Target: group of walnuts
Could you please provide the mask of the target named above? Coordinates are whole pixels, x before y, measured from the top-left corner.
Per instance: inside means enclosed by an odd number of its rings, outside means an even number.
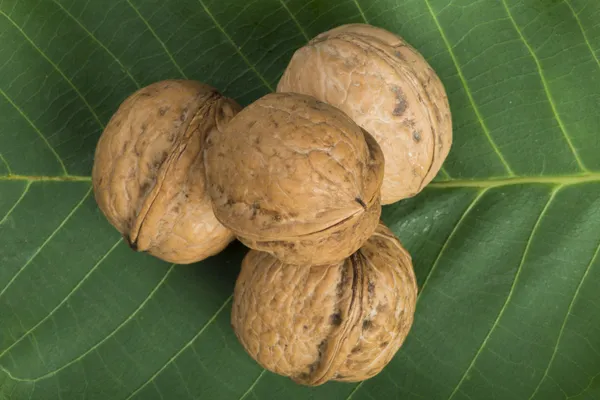
[[[98,141],[93,172],[94,195],[101,210],[134,250],[143,251],[170,262],[184,264],[198,261],[222,251],[235,237],[251,249],[243,261],[234,292],[232,324],[242,345],[263,367],[307,385],[319,385],[329,380],[356,381],[375,376],[391,359],[404,340],[412,324],[417,290],[411,257],[391,231],[380,222],[381,206],[415,195],[436,175],[450,148],[452,137],[450,110],[442,83],[420,54],[400,38],[384,30],[367,25],[344,25],[319,35],[295,53],[276,90],[244,108],[211,87],[198,82],[174,80],[155,83],[132,94],[118,109]]]

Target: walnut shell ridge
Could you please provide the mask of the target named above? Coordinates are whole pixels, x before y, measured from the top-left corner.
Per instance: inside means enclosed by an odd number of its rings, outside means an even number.
[[[288,263],[297,264],[323,264],[342,260],[357,250],[376,228],[381,214],[380,193],[384,165],[382,152],[375,140],[338,109],[305,95],[271,93],[248,106],[233,118],[223,131],[211,133],[206,142],[205,161],[209,191],[217,219],[236,234],[239,240],[250,248],[268,252]]]
[[[235,237],[215,218],[206,189],[203,159],[203,150],[206,134],[218,130],[239,111],[240,106],[232,100],[224,97],[210,86],[195,81],[173,80],[158,82],[137,91],[123,102],[106,127],[97,144],[92,175],[95,198],[100,208],[109,221],[124,237],[133,249],[147,252],[169,262],[184,264],[199,261],[224,249]]]
[[[296,382],[307,385],[320,385],[329,380],[344,381],[360,381],[374,376],[388,364],[402,344],[412,325],[416,302],[417,288],[410,255],[388,228],[381,223],[376,231],[358,251],[343,262],[324,266],[307,266],[303,268],[283,263],[267,253],[251,250],[243,260],[241,271],[235,286],[232,313],[232,324],[239,340],[247,352],[263,367],[278,374],[290,377]]]
[[[452,142],[452,126],[450,110],[446,93],[442,83],[424,58],[412,47],[399,37],[385,30],[364,24],[351,24],[338,27],[317,36],[306,45],[295,52],[277,87],[277,92],[293,92],[307,94],[333,105],[346,113],[359,125],[373,135],[380,145],[385,157],[386,171],[382,188],[382,204],[390,204],[402,199],[416,195],[435,177],[448,153]]]

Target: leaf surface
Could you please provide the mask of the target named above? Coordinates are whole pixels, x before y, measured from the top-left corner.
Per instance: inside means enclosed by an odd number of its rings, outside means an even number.
[[[257,0],[224,2],[216,0],[2,0],[0,10],[0,399],[356,399],[600,399],[600,193],[600,3],[590,0],[337,0]],[[421,195],[384,208],[383,218],[413,254],[420,291],[415,324],[403,348],[379,376],[359,384],[331,383],[308,389],[262,369],[246,355],[234,336],[229,321],[232,288],[245,250],[238,244],[197,266],[173,266],[131,251],[99,212],[91,192],[90,174],[96,141],[119,103],[136,89],[161,79],[186,78],[207,82],[245,105],[272,90],[294,51],[314,35],[343,23],[367,21],[403,36],[427,58],[446,86],[453,113],[455,143],[440,175]]]

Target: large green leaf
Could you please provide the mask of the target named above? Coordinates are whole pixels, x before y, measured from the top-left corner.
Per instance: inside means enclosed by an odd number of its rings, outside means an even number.
[[[293,0],[1,0],[0,11],[0,399],[346,399],[595,399],[600,398],[600,160],[600,2],[591,0]],[[172,266],[129,250],[98,210],[91,195],[90,174],[95,143],[117,105],[136,88],[161,79],[185,77],[208,82],[245,104],[272,90],[293,51],[319,32],[343,23],[367,21],[402,35],[426,56],[446,85],[454,116],[455,144],[437,181],[415,198],[384,209],[384,219],[413,253],[420,289],[416,320],[406,344],[382,374],[361,384],[330,383],[317,388],[305,388],[263,370],[246,355],[228,325],[233,284],[244,250],[239,244],[197,266]]]

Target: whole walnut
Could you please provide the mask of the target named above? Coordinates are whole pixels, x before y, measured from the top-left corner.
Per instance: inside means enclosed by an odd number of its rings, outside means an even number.
[[[238,338],[245,349],[261,366],[275,373],[290,377],[297,382],[306,385],[319,385],[329,380],[346,381],[360,381],[374,376],[384,368],[401,346],[412,324],[416,301],[417,287],[410,255],[388,228],[381,224],[360,250],[342,262],[328,265],[299,267],[283,263],[267,253],[251,250],[243,260],[242,268],[235,287],[232,314],[232,324]]]
[[[106,127],[97,145],[92,177],[96,201],[105,215],[135,250],[146,251],[155,256],[173,263],[192,263],[218,253],[234,239],[233,233],[220,224],[213,214],[210,199],[206,192],[202,149],[207,133],[219,131],[241,108],[232,100],[224,97],[211,87],[195,81],[172,80],[155,83],[136,92],[124,101]]]
[[[305,95],[271,93],[250,105],[234,117],[223,131],[215,131],[208,137],[205,152],[205,162],[210,194],[217,219],[236,234],[239,240],[251,248],[268,252],[288,263],[297,264],[322,264],[342,260],[355,252],[377,227],[381,211],[380,192],[384,165],[382,153],[375,140],[338,109]]]
[[[421,55],[399,37],[382,29],[362,24],[351,24],[342,26],[318,35],[305,46],[297,50],[278,84],[277,91],[303,93],[336,106],[346,113],[359,125],[373,135],[383,150],[387,166],[382,189],[382,204],[389,204],[416,194],[435,177],[448,153],[452,142],[452,128],[450,108],[443,85],[433,70]]]

